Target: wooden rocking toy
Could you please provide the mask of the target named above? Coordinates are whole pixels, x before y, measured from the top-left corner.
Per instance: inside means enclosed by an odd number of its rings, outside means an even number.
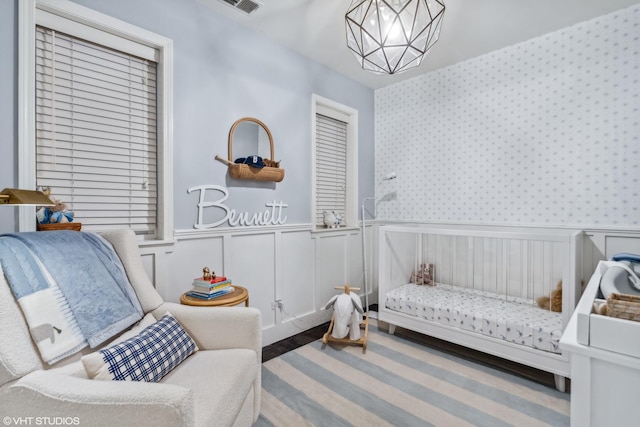
[[[328,331],[323,336],[323,345],[332,342],[359,345],[363,345],[363,353],[366,353],[366,344],[368,332],[368,309],[364,321],[360,321],[363,310],[358,296],[351,295],[350,290],[359,291],[361,288],[351,288],[348,284],[343,286],[336,286],[335,289],[342,289],[345,293],[333,297],[322,309],[327,309],[334,305],[334,309]],[[364,334],[360,333],[360,327],[364,327]],[[349,303],[353,305],[347,310]],[[336,312],[338,312],[338,319],[336,319]]]

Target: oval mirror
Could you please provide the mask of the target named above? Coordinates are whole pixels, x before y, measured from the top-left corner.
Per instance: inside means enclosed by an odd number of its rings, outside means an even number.
[[[237,159],[255,155],[259,156],[265,159],[273,160],[273,142],[271,132],[264,123],[257,119],[249,117],[238,119],[230,129],[229,138],[229,160],[233,162]]]

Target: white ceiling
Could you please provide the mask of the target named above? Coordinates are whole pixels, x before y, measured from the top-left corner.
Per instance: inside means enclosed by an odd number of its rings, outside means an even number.
[[[218,0],[197,0],[219,13],[339,72],[367,86],[375,89],[508,46],[599,16],[615,11],[640,2],[640,0],[444,0],[446,8],[440,38],[420,66],[404,73],[393,75],[378,75],[362,70],[346,45],[344,15],[352,0],[259,0],[263,5],[250,16]]]

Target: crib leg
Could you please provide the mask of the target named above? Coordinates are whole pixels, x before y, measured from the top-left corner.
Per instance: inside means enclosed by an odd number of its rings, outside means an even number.
[[[554,375],[555,385],[557,390],[561,392],[565,392],[566,391],[565,386],[565,377],[561,375],[555,374]]]
[[[389,325],[389,334],[393,335],[395,332],[396,325],[390,324]]]

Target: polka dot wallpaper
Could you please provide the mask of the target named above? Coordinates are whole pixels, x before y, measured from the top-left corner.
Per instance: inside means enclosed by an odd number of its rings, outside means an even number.
[[[382,199],[377,206],[377,219],[526,225],[639,228],[640,217],[640,4],[629,8],[377,90],[375,94],[376,177],[395,171],[398,179],[377,183],[376,194]]]

